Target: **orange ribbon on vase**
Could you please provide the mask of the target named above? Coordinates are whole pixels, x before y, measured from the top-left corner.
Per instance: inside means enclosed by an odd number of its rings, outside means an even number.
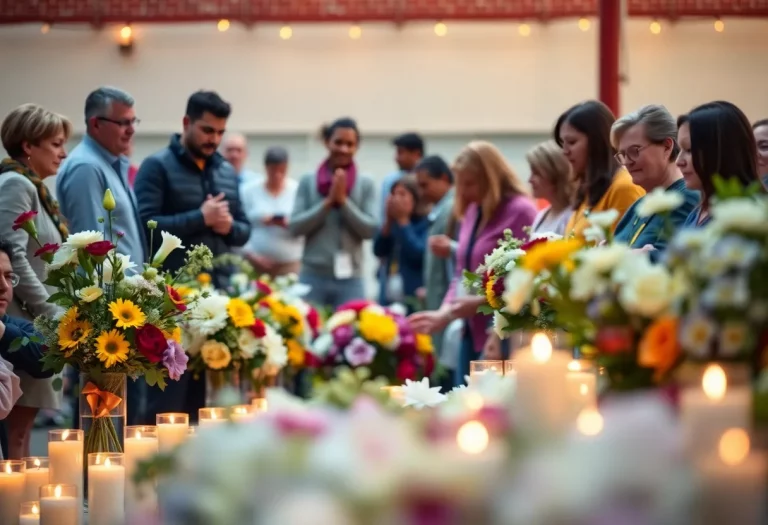
[[[100,390],[94,383],[90,382],[86,384],[81,393],[85,396],[87,402],[91,409],[94,418],[106,417],[110,415],[110,412],[118,406],[122,402],[122,398],[112,393]]]

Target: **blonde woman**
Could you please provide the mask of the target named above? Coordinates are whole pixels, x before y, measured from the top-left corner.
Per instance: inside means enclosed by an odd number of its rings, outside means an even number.
[[[13,245],[13,269],[20,279],[14,290],[14,299],[7,309],[8,315],[31,320],[42,314],[56,315],[59,307],[47,302],[51,291],[45,284],[45,264],[41,258],[35,256],[38,246],[23,229],[13,229],[14,220],[23,212],[32,211],[38,212],[34,220],[40,241],[44,245],[60,244],[66,239],[68,231],[57,204],[43,181],[48,177],[55,175],[61,163],[66,157],[65,144],[71,133],[71,123],[66,118],[34,104],[25,104],[15,109],[5,118],[0,129],[2,144],[9,156],[0,163],[0,237]],[[9,432],[9,455],[12,460],[30,455],[29,440],[35,417],[39,409],[59,409],[60,394],[54,391],[51,379],[35,379],[19,370],[23,395],[6,420]]]
[[[572,213],[571,205],[575,198],[577,186],[572,173],[571,165],[555,141],[551,140],[537,145],[525,155],[531,169],[530,182],[534,198],[549,201],[549,206],[541,210],[533,221],[531,232],[550,232],[563,235]]]
[[[409,319],[415,331],[421,333],[433,333],[442,330],[455,321],[459,321],[453,326],[461,326],[463,333],[458,356],[445,348],[442,357],[444,366],[454,369],[454,384],[461,384],[468,373],[469,362],[479,355],[486,340],[486,331],[491,321],[491,317],[477,313],[477,309],[485,298],[467,296],[461,285],[462,274],[464,270],[474,271],[484,261],[484,256],[494,250],[505,229],[510,229],[515,237],[522,238],[525,234],[525,228],[531,225],[536,214],[536,209],[523,183],[493,144],[482,141],[475,141],[467,145],[460,153],[454,163],[453,170],[456,180],[455,214],[462,221],[458,239],[456,268],[452,282],[440,309],[413,314]],[[446,344],[451,340],[447,332],[445,338]]]

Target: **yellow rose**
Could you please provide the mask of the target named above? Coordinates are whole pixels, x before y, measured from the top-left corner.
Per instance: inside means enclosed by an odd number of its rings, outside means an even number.
[[[398,327],[395,321],[389,316],[366,311],[361,311],[360,316],[359,328],[361,336],[369,342],[393,349],[397,342],[399,333]]]
[[[228,347],[224,344],[214,340],[208,340],[201,346],[201,352],[202,358],[207,367],[216,370],[224,369],[231,363],[231,353]]]

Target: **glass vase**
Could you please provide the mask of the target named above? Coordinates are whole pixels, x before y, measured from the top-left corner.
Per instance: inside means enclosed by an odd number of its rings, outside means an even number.
[[[254,399],[262,399],[266,397],[266,389],[278,386],[278,381],[279,375],[266,370],[263,367],[250,370],[245,366],[241,371],[241,379],[240,381],[241,395],[244,404],[251,404]]]
[[[217,406],[219,399],[224,391],[231,390],[238,394],[241,394],[240,379],[240,370],[233,368],[218,370],[207,369],[205,375],[206,386],[205,407],[213,407]]]
[[[84,453],[86,458],[89,453],[123,453],[124,433],[127,411],[126,374],[118,373],[103,373],[96,376],[85,373],[80,373],[79,421],[84,434]]]

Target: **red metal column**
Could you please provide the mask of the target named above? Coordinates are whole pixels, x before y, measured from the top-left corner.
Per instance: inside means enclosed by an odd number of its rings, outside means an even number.
[[[599,99],[608,106],[617,117],[620,113],[620,78],[619,71],[620,49],[621,7],[621,0],[599,0]]]

